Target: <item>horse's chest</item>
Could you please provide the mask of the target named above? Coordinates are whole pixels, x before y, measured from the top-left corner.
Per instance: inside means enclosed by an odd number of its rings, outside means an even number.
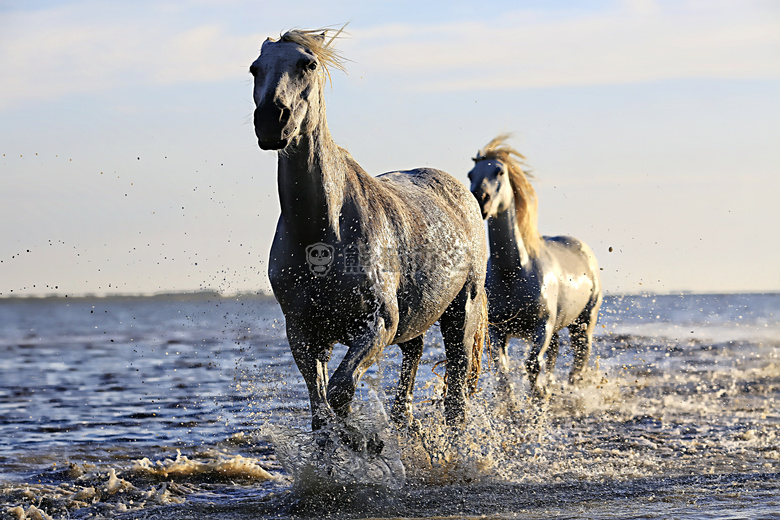
[[[366,303],[375,299],[368,283],[360,276],[321,276],[314,274],[308,270],[297,268],[288,268],[268,273],[274,293],[283,308],[287,306],[290,310],[301,309],[308,309],[313,312],[323,309],[331,312],[362,308]]]
[[[357,273],[341,273],[342,265],[330,265],[328,270],[314,269],[318,264],[297,265],[293,262],[285,265],[272,266],[269,270],[269,276],[274,294],[281,307],[286,319],[304,325],[316,335],[328,341],[343,342],[357,331],[365,327],[367,320],[371,318],[378,308],[377,299],[365,275]]]
[[[490,322],[496,324],[502,324],[504,328],[520,331],[532,328],[549,313],[548,302],[544,296],[543,281],[534,274],[524,273],[520,271],[504,272],[493,270],[488,273],[486,285],[489,302],[489,312]]]

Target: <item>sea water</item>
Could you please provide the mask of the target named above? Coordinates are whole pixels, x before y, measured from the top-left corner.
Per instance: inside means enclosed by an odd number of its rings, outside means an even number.
[[[401,356],[393,345],[360,382],[349,426],[382,440],[382,449],[357,453],[342,444],[337,430],[311,436],[307,392],[287,346],[283,316],[273,299],[260,297],[162,296],[151,298],[69,298],[1,300],[0,305],[0,518],[359,518],[363,517],[618,518],[780,518],[780,294],[676,295],[607,296],[601,312],[588,373],[577,388],[565,384],[572,354],[564,337],[549,402],[541,406],[529,401],[523,368],[527,347],[515,339],[509,346],[517,392],[515,409],[495,395],[492,368],[486,357],[479,391],[470,401],[467,424],[458,435],[443,427],[441,336],[430,330],[415,390],[415,431],[397,431],[387,419]],[[337,346],[332,357],[336,362],[345,349]]]

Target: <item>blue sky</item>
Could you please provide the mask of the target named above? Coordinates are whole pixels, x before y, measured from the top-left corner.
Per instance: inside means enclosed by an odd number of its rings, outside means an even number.
[[[201,0],[192,2],[0,1],[0,295],[110,293],[148,293],[173,290],[216,289],[227,293],[267,289],[267,256],[278,213],[275,154],[257,149],[252,126],[251,82],[247,69],[264,39],[291,28],[350,25],[338,45],[348,59],[348,74],[336,72],[326,98],[332,135],[372,174],[423,165],[444,169],[464,181],[475,151],[499,132],[514,132],[513,144],[525,154],[537,177],[542,233],[575,235],[590,244],[601,263],[605,288],[611,292],[780,290],[780,205],[780,6],[773,1],[416,2],[318,1],[286,2]]]

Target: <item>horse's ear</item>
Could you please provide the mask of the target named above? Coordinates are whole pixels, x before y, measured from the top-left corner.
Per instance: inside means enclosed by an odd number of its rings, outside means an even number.
[[[326,35],[326,31],[323,31],[322,33],[314,35],[315,39],[319,41],[319,43],[323,43],[325,40]]]

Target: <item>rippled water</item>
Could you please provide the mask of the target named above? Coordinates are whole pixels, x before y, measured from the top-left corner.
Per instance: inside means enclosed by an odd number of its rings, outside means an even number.
[[[364,377],[351,422],[385,441],[381,454],[356,454],[341,445],[335,433],[330,442],[315,441],[309,433],[308,396],[286,345],[283,317],[275,303],[261,298],[167,297],[128,299],[63,299],[1,301],[0,312],[0,518],[172,518],[359,517],[634,518],[780,518],[780,294],[609,297],[603,306],[588,379],[577,389],[555,382],[549,406],[539,411],[518,394],[522,412],[510,412],[493,395],[492,373],[483,374],[480,393],[472,402],[467,429],[456,438],[441,428],[441,381],[431,368],[444,356],[439,335],[430,331],[416,389],[415,417],[420,421],[422,436],[398,434],[384,416],[397,372],[399,349],[390,346],[381,363]],[[525,390],[522,369],[525,347],[518,342],[510,345],[519,389]],[[563,382],[571,358],[565,341],[556,375]]]

